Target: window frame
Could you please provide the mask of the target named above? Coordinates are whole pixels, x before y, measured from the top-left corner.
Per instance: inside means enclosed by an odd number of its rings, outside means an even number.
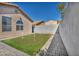
[[[12,31],[12,18],[8,16],[2,16],[2,32],[11,32]],[[7,18],[5,22],[5,18]],[[11,21],[9,22],[9,20]],[[8,27],[9,29],[7,29]],[[4,17],[6,17],[4,18]],[[7,20],[7,19],[9,19]],[[8,23],[9,22],[9,23]]]
[[[23,21],[21,19],[16,21],[16,31],[23,31],[24,29]],[[20,22],[19,24],[18,22]],[[17,23],[18,23],[18,24]]]

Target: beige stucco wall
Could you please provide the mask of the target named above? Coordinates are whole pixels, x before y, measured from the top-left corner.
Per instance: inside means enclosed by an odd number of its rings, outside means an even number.
[[[28,17],[23,16],[25,15],[19,14],[0,14],[0,38],[9,38],[19,36],[30,34],[32,33],[32,23],[26,18]],[[2,32],[2,16],[7,16],[12,18],[12,31],[4,32]],[[24,27],[23,29],[25,30],[22,31],[16,31],[16,21],[20,19],[21,18],[22,19]]]
[[[34,31],[36,33],[49,34],[55,34],[56,30],[57,29],[59,24],[45,24],[47,25],[35,26]]]
[[[14,7],[10,6],[0,5],[0,14],[3,13],[9,13],[7,14],[15,13],[19,12],[20,13],[18,9]],[[17,11],[16,12],[16,10],[17,10]]]

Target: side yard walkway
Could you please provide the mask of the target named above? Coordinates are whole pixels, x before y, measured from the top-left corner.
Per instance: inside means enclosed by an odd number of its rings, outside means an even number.
[[[16,49],[7,45],[4,43],[0,42],[0,56],[27,56],[29,55]]]

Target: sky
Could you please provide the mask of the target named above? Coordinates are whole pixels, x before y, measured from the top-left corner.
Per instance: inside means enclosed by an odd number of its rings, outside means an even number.
[[[57,8],[57,4],[61,4],[58,2],[11,2],[14,4],[20,5],[19,6],[30,18],[34,21],[43,21],[56,20],[60,20],[61,18],[60,19],[60,14]]]

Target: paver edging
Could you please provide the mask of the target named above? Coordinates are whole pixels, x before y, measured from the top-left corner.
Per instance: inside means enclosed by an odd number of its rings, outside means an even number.
[[[14,50],[19,52],[23,54],[22,56],[31,56],[27,54],[26,53],[15,48],[11,46],[0,41],[0,43],[12,49],[14,49]],[[15,56],[16,56],[16,55],[15,54]]]
[[[51,36],[43,46],[40,50],[36,55],[36,56],[40,56],[40,52],[42,51],[47,52],[48,49],[51,43],[56,32],[55,33],[51,35]],[[59,24],[58,25],[59,27]],[[58,28],[58,27],[57,26],[57,28]],[[57,30],[57,29],[56,28],[56,30]]]
[[[47,50],[49,47],[51,43],[54,36],[53,33],[50,38],[48,40],[40,50],[39,53],[36,54],[36,56],[41,56],[39,55],[40,51],[47,51]]]

